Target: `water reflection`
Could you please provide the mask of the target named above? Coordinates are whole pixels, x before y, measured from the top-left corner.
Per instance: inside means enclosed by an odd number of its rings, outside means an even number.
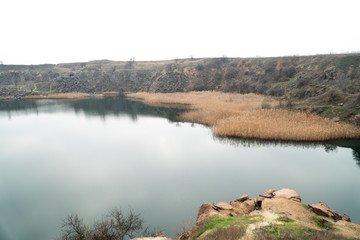
[[[328,153],[335,151],[336,152],[339,147],[352,149],[353,155],[354,160],[356,161],[358,166],[360,167],[360,140],[341,140],[321,142],[309,142],[287,141],[274,141],[266,140],[250,139],[246,139],[223,137],[219,137],[213,136],[214,140],[218,142],[234,146],[235,147],[253,147],[276,146],[283,147],[294,146],[300,148],[307,149],[311,149],[322,148]]]
[[[130,117],[133,121],[137,121],[139,115],[145,116],[162,117],[167,119],[172,122],[177,122],[176,126],[180,126],[178,123],[180,114],[188,110],[186,107],[178,107],[150,106],[139,101],[134,101],[126,98],[125,96],[120,95],[111,97],[69,100],[24,100],[0,101],[0,111],[6,112],[9,118],[14,114],[47,113],[73,111],[78,114],[83,113],[87,116],[97,116],[106,119],[107,116],[115,116],[126,115]],[[274,141],[250,139],[228,138],[221,138],[214,136],[214,140],[223,143],[238,147],[269,146],[294,146],[306,149],[322,147],[327,152],[336,151],[338,147],[351,148],[353,152],[353,157],[360,168],[360,140],[341,140],[322,142],[305,142],[283,141]]]
[[[0,101],[0,111],[7,112],[9,119],[14,114],[18,113],[23,114],[35,113],[37,114],[42,113],[47,113],[73,111],[77,113],[83,113],[87,116],[99,116],[105,119],[108,116],[119,116],[124,114],[129,116],[133,121],[137,120],[139,114],[146,116],[163,117],[176,122],[182,112],[186,111],[186,107],[166,107],[160,106],[158,107],[150,106],[138,101],[132,101],[123,96],[122,95],[109,97],[72,100],[24,100]]]

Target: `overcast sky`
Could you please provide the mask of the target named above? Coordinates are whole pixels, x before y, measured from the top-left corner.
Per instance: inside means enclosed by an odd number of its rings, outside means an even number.
[[[103,59],[118,60],[128,60],[134,56],[136,60],[159,60],[195,57],[220,57],[224,55],[231,57],[277,56],[300,54],[304,55],[322,53],[334,53],[360,51],[360,0],[354,0],[254,0],[250,1],[230,0],[96,0],[0,0],[0,59],[6,64],[29,64],[75,62]]]

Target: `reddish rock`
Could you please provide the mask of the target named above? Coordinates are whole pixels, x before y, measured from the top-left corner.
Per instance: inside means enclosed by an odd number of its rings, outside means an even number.
[[[308,206],[310,210],[320,216],[329,217],[334,218],[334,215],[330,212],[328,208],[325,207],[320,204],[309,204]]]
[[[284,198],[299,202],[301,202],[301,198],[299,194],[294,190],[292,189],[284,188],[282,189],[273,193],[275,199],[276,198]]]
[[[215,210],[231,210],[234,208],[231,205],[226,202],[221,202],[217,203],[214,203],[213,205]]]
[[[241,208],[245,213],[249,213],[255,210],[256,206],[255,201],[254,199],[249,199],[241,203]]]
[[[268,198],[272,198],[273,197],[273,193],[276,191],[274,189],[270,189],[259,195],[261,197]]]
[[[245,195],[243,195],[235,200],[233,201],[239,202],[243,202],[249,199],[249,197],[246,193]]]
[[[339,213],[340,217],[341,215],[341,220],[349,222],[351,222],[351,219],[348,215]]]
[[[204,203],[206,204],[202,204],[199,209],[198,212],[196,223],[200,222],[210,217],[218,214],[218,210],[217,212],[214,208],[214,205],[210,203]]]
[[[320,202],[316,204],[310,204],[308,205],[310,210],[318,215],[331,218],[335,220],[336,221],[342,220],[346,221],[351,222],[351,221],[350,217],[345,214],[341,214],[334,210],[330,209],[330,207],[326,204],[322,202]]]

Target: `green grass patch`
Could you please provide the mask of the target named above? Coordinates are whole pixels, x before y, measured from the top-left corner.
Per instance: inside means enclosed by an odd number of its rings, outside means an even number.
[[[271,224],[268,226],[260,228],[255,231],[256,237],[256,239],[311,239],[311,237],[315,232],[319,232],[314,229],[308,228],[298,224],[288,223],[290,224]]]
[[[333,223],[327,221],[322,218],[315,216],[314,215],[313,219],[316,223],[319,228],[330,230],[330,229],[334,229],[334,224],[331,224]]]
[[[280,217],[276,219],[278,220],[276,221],[288,223],[292,223],[296,221],[295,220],[290,218],[287,218],[287,220],[283,220],[283,217]]]
[[[205,232],[210,230],[221,229],[234,225],[246,226],[246,225],[260,221],[264,218],[263,217],[258,215],[250,216],[238,216],[234,217],[226,216],[228,217],[223,217],[216,215],[209,219],[199,224],[196,234],[193,234],[197,237],[196,238],[200,236]]]

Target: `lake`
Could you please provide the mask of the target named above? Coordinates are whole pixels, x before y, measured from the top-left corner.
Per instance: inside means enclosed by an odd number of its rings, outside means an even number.
[[[210,128],[197,124],[178,122],[178,117],[183,109],[150,106],[118,96],[99,99],[65,100],[30,100],[0,101],[0,240],[46,240],[60,237],[60,226],[64,218],[71,213],[78,213],[87,223],[92,224],[96,219],[100,220],[107,211],[115,207],[128,211],[130,207],[144,218],[145,224],[156,230],[163,230],[173,238],[183,222],[195,223],[198,208],[202,203],[233,200],[244,194],[254,197],[268,189],[294,188],[306,204],[324,201],[333,209],[349,215],[353,222],[360,223],[360,192],[358,188],[360,181],[360,141],[337,141],[322,143],[292,143],[231,139],[220,139],[213,136]]]

